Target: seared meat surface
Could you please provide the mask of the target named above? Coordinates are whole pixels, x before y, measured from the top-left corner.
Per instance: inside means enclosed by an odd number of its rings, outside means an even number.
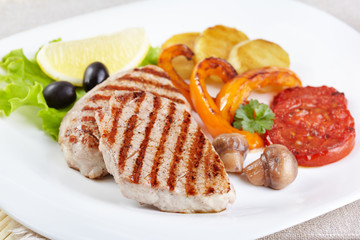
[[[99,144],[99,133],[95,118],[95,111],[101,109],[108,104],[109,100],[116,90],[126,91],[138,91],[140,90],[149,92],[159,96],[167,98],[181,105],[189,106],[185,99],[177,89],[172,84],[167,74],[159,67],[149,65],[142,68],[136,68],[132,70],[113,75],[108,79],[91,90],[81,99],[73,107],[64,118],[61,125],[59,135],[59,143],[69,166],[80,171],[82,175],[91,178],[98,178],[108,174],[101,154],[98,148]]]
[[[235,198],[235,192],[229,182],[228,176],[220,159],[210,142],[203,133],[197,123],[191,116],[186,106],[158,95],[143,91],[127,92],[121,91],[112,96],[108,104],[97,111],[95,117],[100,131],[100,149],[103,155],[106,167],[113,176],[124,196],[142,203],[153,205],[164,211],[189,213],[198,212],[216,212],[224,210],[228,204],[233,202]]]

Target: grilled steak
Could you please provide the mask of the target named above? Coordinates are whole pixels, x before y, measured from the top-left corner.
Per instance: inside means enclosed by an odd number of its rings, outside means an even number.
[[[210,142],[203,133],[184,105],[147,92],[118,92],[110,98],[109,105],[96,112],[96,118],[101,136],[99,147],[103,155],[107,169],[114,177],[124,196],[142,203],[153,205],[164,211],[189,213],[198,212],[216,212],[224,210],[229,202],[233,202],[235,198],[235,192],[231,186],[223,164]]]
[[[107,171],[101,154],[98,149],[99,141],[99,134],[97,125],[95,119],[95,111],[108,104],[110,98],[116,90],[129,91],[147,91],[156,95],[167,98],[179,104],[184,106],[188,104],[185,99],[177,89],[172,84],[167,74],[160,68],[150,65],[142,68],[136,68],[130,71],[116,74],[97,86],[86,94],[83,98],[79,100],[64,118],[61,124],[59,135],[59,143],[69,166],[80,171],[82,175],[91,178],[97,178],[106,175]]]

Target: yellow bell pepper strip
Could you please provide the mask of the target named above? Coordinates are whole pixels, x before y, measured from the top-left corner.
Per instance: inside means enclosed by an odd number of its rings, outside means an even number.
[[[183,44],[175,44],[164,49],[161,53],[158,60],[158,66],[168,73],[172,82],[176,88],[178,88],[191,105],[192,105],[192,101],[191,101],[189,84],[188,84],[179,76],[174,67],[172,64],[172,61],[175,57],[180,56],[185,56],[189,61],[193,59],[194,54],[191,49],[187,46]]]
[[[199,62],[195,67],[190,80],[190,91],[195,109],[206,126],[211,135],[214,137],[223,133],[240,133],[245,137],[249,144],[250,149],[258,148],[263,146],[263,139],[256,133],[252,134],[246,131],[239,130],[233,127],[226,119],[221,116],[221,113],[214,100],[207,91],[205,81],[210,75],[215,75],[221,78],[225,83],[230,81],[236,74],[236,72],[232,66],[224,60],[217,58],[213,58],[211,57]]]
[[[270,86],[274,86],[284,88],[291,87],[302,86],[302,82],[295,73],[287,68],[279,67],[265,67],[251,70],[239,75],[233,79],[222,87],[216,98],[216,106],[220,109],[222,117],[226,119],[230,123],[232,122],[235,114],[236,109],[244,102],[253,90],[262,88]]]

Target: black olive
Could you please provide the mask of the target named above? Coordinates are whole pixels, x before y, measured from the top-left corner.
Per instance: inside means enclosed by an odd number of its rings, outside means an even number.
[[[84,74],[83,83],[84,88],[86,92],[87,92],[97,85],[105,80],[109,77],[109,74],[107,69],[105,65],[100,62],[94,62],[87,67]]]
[[[51,83],[44,88],[43,93],[43,94],[48,106],[53,108],[60,109],[68,106],[76,100],[76,93],[75,88],[71,83],[64,81],[59,81]]]

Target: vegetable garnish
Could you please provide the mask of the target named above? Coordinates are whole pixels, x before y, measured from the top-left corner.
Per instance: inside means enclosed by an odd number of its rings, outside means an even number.
[[[230,64],[219,58],[207,58],[197,64],[193,72],[190,82],[190,89],[191,97],[195,109],[206,126],[207,129],[212,136],[215,137],[223,133],[238,133],[244,136],[244,138],[248,141],[250,149],[258,148],[263,146],[263,139],[256,133],[251,133],[247,131],[237,129],[232,126],[230,121],[226,118],[222,116],[219,108],[208,92],[205,81],[211,74],[220,77],[225,82],[229,82],[236,74],[236,72]]]
[[[190,94],[190,89],[189,84],[185,82],[185,81],[177,72],[173,65],[173,61],[176,57],[180,56],[184,56],[187,60],[192,60],[194,54],[191,49],[187,46],[183,44],[177,44],[168,47],[162,51],[159,57],[158,65],[167,72],[172,82],[176,88],[178,88],[193,108],[192,101]]]
[[[274,124],[273,119],[275,119],[275,115],[272,111],[267,105],[263,103],[259,103],[258,100],[251,99],[248,104],[244,104],[240,105],[236,112],[234,117],[233,126],[238,129],[242,129],[251,133],[254,133],[255,131],[260,134],[264,134],[266,130],[270,130],[273,124]]]
[[[146,56],[140,64],[139,67],[145,66],[149,64],[156,65],[158,64],[158,59],[161,52],[161,49],[158,47],[153,47],[151,45]]]
[[[303,85],[299,78],[294,72],[287,68],[279,67],[262,67],[264,68],[253,69],[243,73],[237,76],[229,82],[225,83],[216,97],[216,103],[220,110],[223,117],[224,117],[230,122],[232,122],[235,114],[235,112],[240,105],[243,104],[253,90],[269,87],[280,89],[299,86]]]
[[[12,51],[4,57],[0,63],[0,66],[6,71],[6,75],[0,75],[0,80],[4,88],[0,89],[0,100],[1,98],[0,112],[8,116],[19,107],[25,105],[30,105],[42,108],[46,108],[46,103],[42,95],[43,86],[52,82],[53,81],[42,72],[36,62],[28,60],[21,49]]]
[[[265,142],[267,145],[274,144],[281,144],[286,146],[295,156],[300,166],[305,166],[310,167],[321,166],[332,163],[344,158],[351,152],[354,147],[356,134],[355,129],[355,122],[347,106],[347,100],[344,94],[331,87],[324,86],[318,87],[306,86],[308,87],[291,88],[284,90],[274,97],[271,108],[276,115],[272,129],[265,132]]]
[[[46,86],[54,81],[43,73],[35,60],[29,60],[23,53],[22,49],[12,51],[8,54],[0,61],[0,66],[6,71],[5,75],[0,75],[0,84],[5,87],[0,89],[0,111],[3,115],[8,116],[18,108],[24,106],[34,106],[39,108],[37,114],[42,120],[42,129],[55,140],[57,140],[60,123],[67,112],[72,106],[58,110],[53,108],[49,108],[42,93],[45,86]],[[77,99],[78,99],[86,92],[82,89],[76,89]]]

